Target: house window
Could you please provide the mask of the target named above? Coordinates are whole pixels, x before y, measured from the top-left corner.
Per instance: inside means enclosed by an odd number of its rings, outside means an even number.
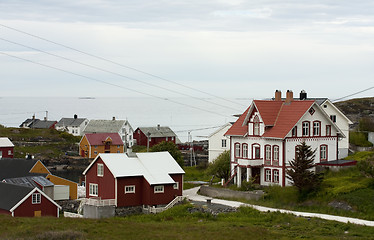
[[[154,193],[164,193],[164,186],[162,185],[156,185],[158,186],[154,186]]]
[[[252,145],[252,158],[255,159],[260,159],[260,145],[259,145],[256,144]]]
[[[274,166],[278,166],[279,164],[279,146],[274,146],[273,149],[273,164]]]
[[[336,120],[336,115],[330,115],[330,118],[335,124]]]
[[[128,185],[130,186],[125,186],[125,194],[131,193],[135,193],[135,185]]]
[[[241,144],[237,143],[235,145],[235,157],[238,157],[236,158],[240,157],[240,145]]]
[[[247,144],[243,144],[242,146],[243,150],[243,158],[248,158],[248,145]]]
[[[8,150],[8,155],[12,155],[12,151],[10,150]]]
[[[327,161],[327,145],[321,145],[320,148],[320,161]]]
[[[253,129],[253,135],[257,136],[260,135],[260,124],[258,116],[255,116],[253,126],[254,126]]]
[[[326,136],[331,136],[331,125],[326,125]]]
[[[98,184],[90,183],[89,186],[89,195],[92,196],[98,196]]]
[[[313,136],[320,136],[320,127],[321,125],[319,121],[314,121],[313,124]]]
[[[175,182],[173,186],[173,190],[174,189],[178,190],[179,188],[179,182]]]
[[[222,148],[226,148],[227,146],[227,144],[226,139],[222,139],[221,144]]]
[[[271,147],[270,145],[266,145],[265,148],[265,163],[266,165],[270,165],[271,163]]]
[[[309,131],[310,123],[307,121],[306,121],[302,123],[302,128],[303,126],[302,131],[302,136],[309,136]]]
[[[97,155],[99,153],[96,151],[94,151],[94,155]]]
[[[269,169],[265,169],[265,181],[267,182],[271,182],[271,170]]]
[[[120,148],[120,145],[117,145],[117,148]]]
[[[297,137],[297,126],[295,126],[292,130],[292,137]]]
[[[315,110],[312,106],[309,110],[309,112],[312,116],[315,112]]]
[[[33,193],[32,196],[32,204],[40,204],[41,202],[41,194],[39,193]]]
[[[279,183],[279,170],[273,170],[273,182],[275,183]]]
[[[120,153],[120,150],[117,150],[117,153]]]
[[[104,165],[99,163],[97,165],[97,176],[101,176],[101,178],[104,174]]]

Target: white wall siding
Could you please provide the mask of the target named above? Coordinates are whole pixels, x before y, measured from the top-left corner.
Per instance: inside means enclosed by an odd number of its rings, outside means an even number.
[[[231,124],[227,124],[226,126],[220,129],[213,134],[208,138],[209,147],[208,152],[209,156],[209,160],[208,158],[209,163],[213,162],[220,154],[227,150],[228,152],[230,149],[230,138],[229,138],[225,136],[224,135],[231,126]],[[226,140],[226,147],[222,147],[222,140]]]

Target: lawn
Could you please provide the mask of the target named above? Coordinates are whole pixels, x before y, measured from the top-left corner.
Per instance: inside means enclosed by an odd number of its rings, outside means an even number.
[[[96,220],[89,219],[45,218],[14,218],[6,216],[0,216],[0,239],[46,239],[50,240],[57,239],[228,239],[300,239],[304,238],[323,239],[374,239],[374,228],[350,224],[346,224],[318,219],[301,218],[286,214],[276,213],[262,213],[250,208],[240,208],[238,212],[222,214],[217,216],[201,213],[189,213],[190,204],[183,204],[158,215],[143,215]]]

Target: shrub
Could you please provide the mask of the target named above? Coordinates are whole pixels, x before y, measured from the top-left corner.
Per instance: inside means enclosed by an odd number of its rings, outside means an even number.
[[[355,145],[357,146],[366,147],[370,147],[374,145],[371,142],[367,141],[367,134],[362,132],[355,132],[351,131],[349,134],[349,139],[350,143]]]
[[[230,176],[230,153],[229,151],[225,151],[217,157],[213,162],[214,163],[209,164],[207,171],[209,175],[210,174],[213,175],[219,178],[219,179],[223,178],[227,181]]]

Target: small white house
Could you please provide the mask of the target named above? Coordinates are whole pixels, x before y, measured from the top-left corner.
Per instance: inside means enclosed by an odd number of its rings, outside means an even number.
[[[75,136],[82,136],[83,134],[83,132],[89,121],[87,118],[78,118],[78,116],[74,114],[74,118],[63,118],[55,125],[55,129],[61,131],[65,131]]]
[[[84,131],[84,134],[89,133],[118,133],[120,136],[123,142],[127,148],[131,148],[134,144],[133,136],[134,130],[130,124],[127,120],[117,120],[114,116],[112,120],[90,120],[87,126]]]
[[[208,158],[209,163],[212,163],[219,155],[225,151],[229,151],[230,149],[230,138],[224,135],[232,125],[232,123],[227,123],[208,136],[208,140],[209,148],[208,147],[209,160]]]

